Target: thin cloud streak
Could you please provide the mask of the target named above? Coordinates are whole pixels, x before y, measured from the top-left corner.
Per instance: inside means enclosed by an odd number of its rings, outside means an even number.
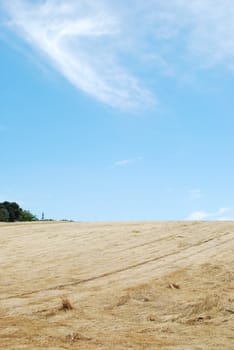
[[[135,158],[127,159],[116,161],[114,164],[115,167],[121,167],[130,165],[142,160],[144,158],[140,157]]]

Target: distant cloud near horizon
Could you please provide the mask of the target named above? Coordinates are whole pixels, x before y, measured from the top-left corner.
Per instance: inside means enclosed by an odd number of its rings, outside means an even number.
[[[177,79],[183,79],[184,76],[196,74],[196,70],[203,69],[209,69],[215,66],[221,66],[233,72],[234,66],[234,9],[232,0],[174,0],[170,1],[160,0],[150,0],[146,2],[139,0],[121,0],[117,3],[113,1],[99,0],[47,0],[34,2],[29,0],[0,0],[0,4],[9,18],[5,27],[13,31],[27,43],[80,91],[92,96],[103,103],[115,107],[126,110],[147,108],[158,103],[157,92],[152,93],[150,86],[149,72],[145,74],[149,68],[156,80],[158,75],[170,75]]]
[[[234,214],[232,209],[230,208],[220,208],[215,212],[199,211],[195,211],[189,214],[186,220],[198,221],[203,220],[211,220],[224,221],[233,220],[234,218]]]

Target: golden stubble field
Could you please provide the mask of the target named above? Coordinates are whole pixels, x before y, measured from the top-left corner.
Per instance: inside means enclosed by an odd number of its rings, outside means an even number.
[[[0,295],[0,349],[54,350],[67,349],[147,349],[178,350],[234,350],[234,222],[159,222],[113,223],[85,223],[37,222],[35,223],[0,224],[0,262],[1,266]]]

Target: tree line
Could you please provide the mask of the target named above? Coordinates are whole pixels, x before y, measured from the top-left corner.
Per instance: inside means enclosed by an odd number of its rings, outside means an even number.
[[[0,222],[6,222],[25,221],[36,221],[38,220],[36,216],[31,213],[30,211],[22,209],[16,202],[10,202],[6,201],[4,202],[0,202]]]

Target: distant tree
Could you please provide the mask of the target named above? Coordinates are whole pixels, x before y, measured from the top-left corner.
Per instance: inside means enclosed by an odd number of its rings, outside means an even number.
[[[37,220],[37,217],[27,210],[23,210],[16,202],[10,202],[7,201],[0,203],[0,221],[8,222],[23,221],[33,221]]]
[[[8,210],[9,216],[9,217],[8,221],[11,222],[18,221],[19,219],[20,214],[22,209],[20,207],[16,202],[10,202],[6,201],[2,203],[3,207]]]
[[[0,222],[8,222],[9,220],[9,213],[7,209],[3,207],[0,207]]]
[[[30,211],[26,210],[22,210],[19,217],[19,221],[36,221],[38,220],[36,216],[31,213]]]

